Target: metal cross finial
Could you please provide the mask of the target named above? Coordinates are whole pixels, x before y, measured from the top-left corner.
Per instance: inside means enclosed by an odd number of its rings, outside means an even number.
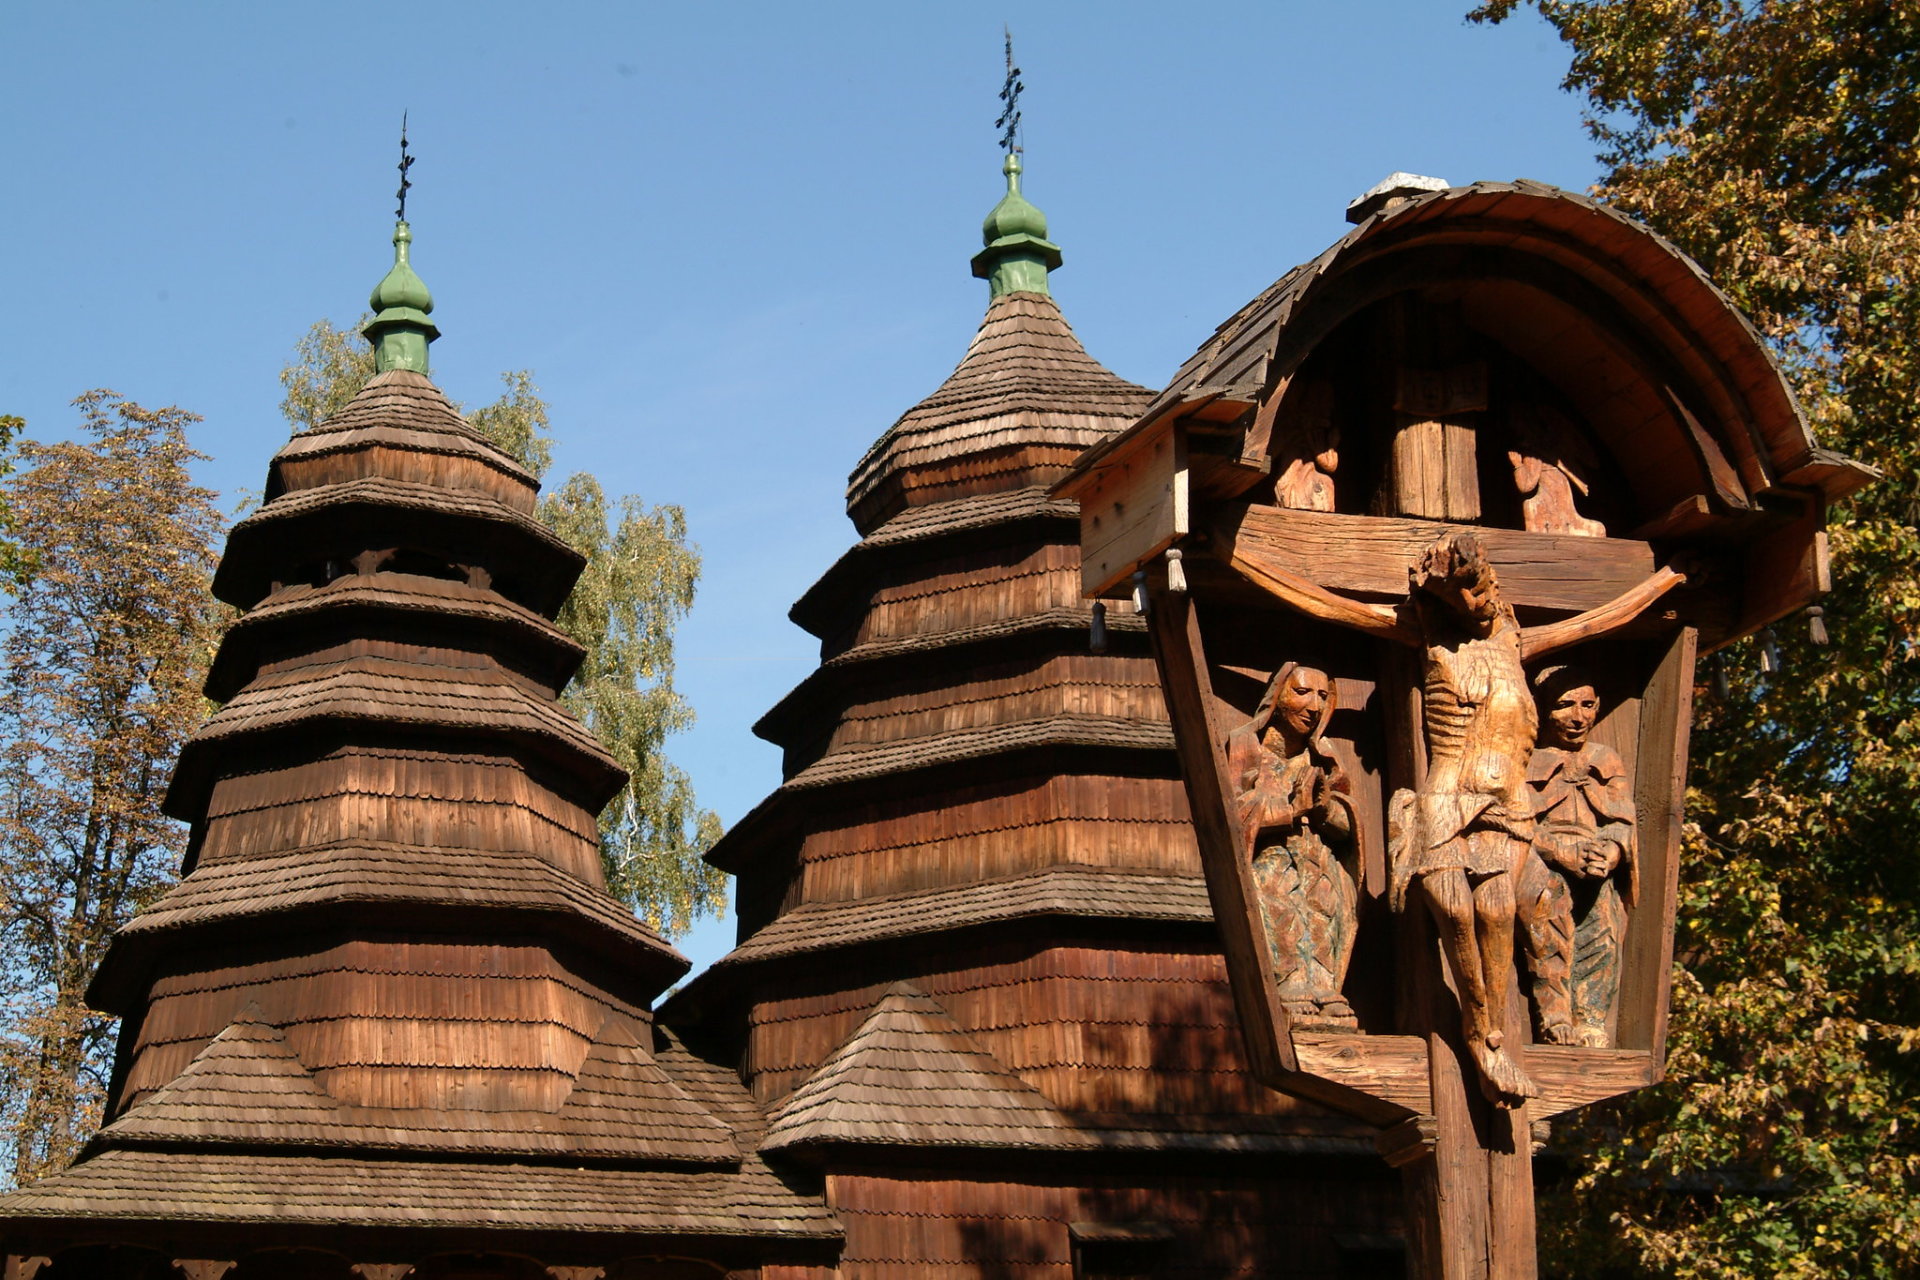
[[[407,129],[407,113],[403,111],[403,123],[400,143],[401,149],[401,158],[398,167],[401,179],[397,195],[399,203],[396,215],[398,221],[405,222],[405,206],[407,192],[411,185],[408,172],[416,160],[408,152]]]
[[[1018,106],[1019,95],[1024,88],[1021,69],[1014,64],[1010,28],[1004,27],[1005,43],[1006,78],[998,95],[1004,106],[994,125],[1003,131],[1000,144],[1003,150],[1010,155],[1022,149],[1018,143],[1021,115]]]

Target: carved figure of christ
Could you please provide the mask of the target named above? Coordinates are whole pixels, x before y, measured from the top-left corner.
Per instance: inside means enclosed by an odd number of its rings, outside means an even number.
[[[1499,1106],[1518,1106],[1536,1091],[1504,1046],[1507,976],[1513,965],[1516,875],[1529,851],[1533,827],[1526,771],[1537,733],[1537,716],[1523,663],[1623,627],[1687,577],[1672,567],[1662,568],[1608,603],[1558,622],[1523,629],[1500,594],[1498,580],[1477,538],[1463,531],[1442,535],[1411,567],[1408,599],[1392,606],[1348,599],[1279,566],[1229,550],[1229,563],[1244,576],[1299,613],[1419,649],[1424,657],[1423,729],[1428,749],[1427,772],[1417,792],[1396,795],[1393,808],[1402,825],[1393,855],[1394,906],[1401,907],[1410,894],[1423,900],[1434,919],[1460,994],[1463,1031],[1485,1095]]]

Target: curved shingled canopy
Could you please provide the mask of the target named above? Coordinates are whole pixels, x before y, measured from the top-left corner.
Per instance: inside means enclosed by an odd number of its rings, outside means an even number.
[[[1751,510],[1763,493],[1780,486],[1818,489],[1832,502],[1871,480],[1872,471],[1817,446],[1790,390],[1759,336],[1723,293],[1675,246],[1623,214],[1592,199],[1522,180],[1452,188],[1389,204],[1309,263],[1298,266],[1236,313],[1186,362],[1133,428],[1082,457],[1079,471],[1092,470],[1119,442],[1171,416],[1233,422],[1267,400],[1339,324],[1388,295],[1417,289],[1455,302],[1468,323],[1514,352],[1602,422],[1620,423],[1660,445],[1620,462],[1648,508],[1687,495],[1705,495],[1716,511]]]

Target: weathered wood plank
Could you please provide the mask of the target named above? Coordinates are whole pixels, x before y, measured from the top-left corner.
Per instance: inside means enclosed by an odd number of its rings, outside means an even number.
[[[1420,1037],[1396,1035],[1367,1035],[1300,1031],[1292,1037],[1300,1070],[1394,1104],[1418,1115],[1432,1110],[1426,1045]]]
[[[1634,540],[1539,533],[1428,521],[1287,510],[1258,504],[1224,509],[1213,529],[1215,537],[1248,559],[1263,559],[1337,592],[1387,598],[1404,597],[1408,590],[1406,572],[1421,552],[1448,531],[1467,531],[1478,537],[1499,575],[1503,598],[1517,606],[1577,613],[1607,603],[1644,580],[1656,569],[1652,546]]]
[[[1288,1019],[1267,954],[1250,868],[1239,855],[1240,842],[1231,817],[1234,801],[1222,748],[1225,736],[1211,713],[1211,680],[1191,599],[1183,592],[1155,591],[1150,604],[1149,629],[1160,670],[1208,888],[1228,965],[1229,980],[1256,1075],[1272,1084],[1300,1070]]]
[[[1753,544],[1747,552],[1742,606],[1735,634],[1748,634],[1820,599],[1831,590],[1830,553],[1822,505],[1814,499],[1805,514]]]
[[[1639,900],[1629,921],[1622,970],[1620,1006],[1617,1019],[1616,1047],[1650,1052],[1654,1081],[1663,1076],[1672,953],[1672,942],[1697,642],[1696,630],[1684,627],[1674,636],[1648,684],[1641,703],[1639,760],[1634,787],[1640,838]]]
[[[1523,1069],[1541,1092],[1528,1106],[1532,1118],[1544,1118],[1652,1084],[1655,1076],[1652,1054],[1645,1050],[1611,1050],[1547,1044],[1529,1044],[1522,1049]]]
[[[1189,489],[1183,431],[1173,430],[1143,439],[1138,446],[1115,457],[1074,490],[1081,510],[1083,595],[1096,597],[1123,583],[1136,570],[1190,530]]]

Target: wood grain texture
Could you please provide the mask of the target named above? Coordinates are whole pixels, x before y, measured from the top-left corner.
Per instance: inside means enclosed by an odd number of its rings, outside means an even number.
[[[1191,530],[1189,479],[1184,432],[1177,430],[1142,441],[1138,448],[1113,455],[1106,466],[1094,472],[1075,491],[1081,518],[1082,594],[1091,598],[1106,594]]]
[[[1478,537],[1497,573],[1503,597],[1515,607],[1577,612],[1603,605],[1647,578],[1657,567],[1649,544],[1622,539],[1543,534],[1478,526],[1458,526],[1432,521],[1295,511],[1257,505],[1226,508],[1215,523],[1238,555],[1266,559],[1337,592],[1392,599],[1404,598],[1408,592],[1407,568],[1443,534],[1458,530]]]
[[[1639,759],[1648,763],[1636,772],[1635,799],[1640,835],[1640,902],[1629,919],[1615,1045],[1649,1052],[1655,1080],[1663,1076],[1683,809],[1698,633],[1687,627],[1671,637],[1648,684],[1640,710]]]

